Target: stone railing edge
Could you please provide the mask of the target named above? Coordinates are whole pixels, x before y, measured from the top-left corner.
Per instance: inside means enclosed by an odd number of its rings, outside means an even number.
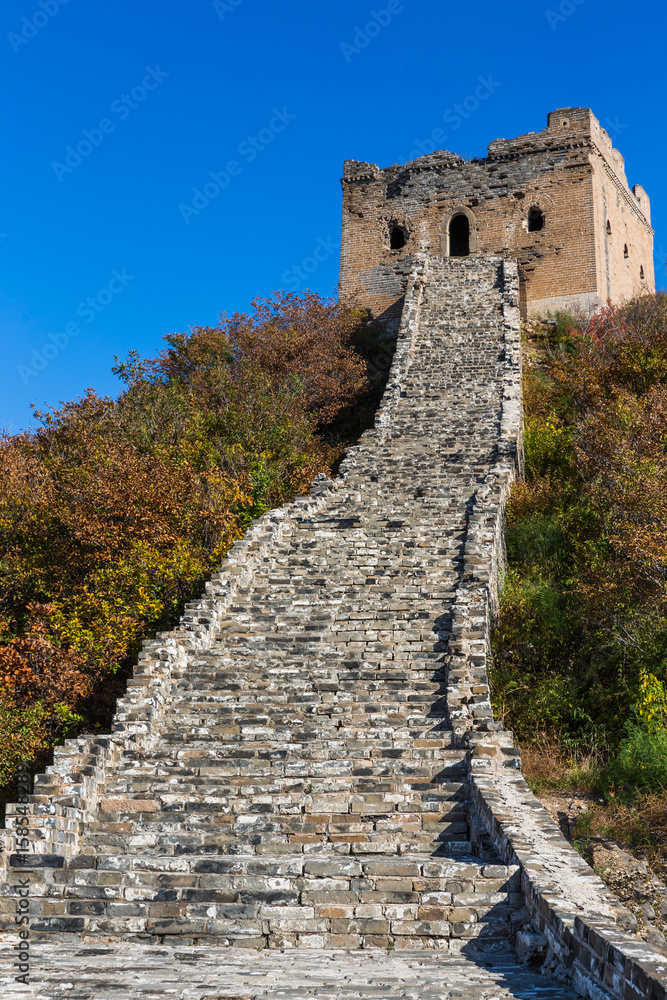
[[[465,747],[469,730],[480,728],[501,730],[501,725],[493,722],[486,665],[491,656],[491,615],[497,610],[498,594],[505,565],[504,534],[505,509],[511,485],[523,466],[522,449],[523,420],[518,269],[516,263],[497,258],[501,287],[504,339],[504,364],[499,435],[493,468],[468,502],[466,538],[463,549],[460,576],[451,617],[447,662],[447,700],[454,745]]]
[[[394,356],[384,394],[375,418],[375,430],[369,433],[375,434],[385,432],[390,428],[395,410],[402,390],[403,383],[409,371],[411,359],[417,340],[423,292],[428,275],[428,257],[423,254],[416,254],[415,264],[409,276],[407,286]]]
[[[546,974],[570,982],[582,996],[602,1000],[609,997],[619,1000],[642,998],[667,1000],[667,957],[629,932],[637,928],[635,917],[627,911],[564,837],[517,769],[521,762],[517,751],[504,744],[502,733],[490,733],[474,743],[469,752],[470,798],[471,821],[484,830],[505,864],[519,866],[526,921],[517,934],[517,950],[522,958]]]

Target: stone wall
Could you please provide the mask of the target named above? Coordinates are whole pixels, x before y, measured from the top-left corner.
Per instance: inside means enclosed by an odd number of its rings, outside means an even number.
[[[507,864],[519,865],[527,919],[517,936],[517,952],[528,962],[545,974],[569,981],[582,996],[595,1000],[638,1000],[644,998],[663,1000],[667,997],[667,958],[632,933],[637,923],[565,839],[516,769],[520,759],[502,733],[478,735],[470,741],[471,812]]]
[[[505,948],[512,932],[522,958],[595,1000],[667,997],[667,960],[630,935],[633,919],[564,839],[520,776],[520,755],[491,711],[486,667],[490,656],[490,624],[502,582],[504,509],[511,484],[521,466],[522,415],[517,266],[489,256],[456,260],[420,255],[404,278],[404,306],[394,362],[375,428],[348,451],[337,484],[320,475],[310,496],[260,519],[236,547],[199,601],[192,602],[179,628],[147,643],[109,736],[68,741],[45,776],[38,777],[30,804],[29,852],[13,851],[13,868],[33,869],[40,933],[58,934],[172,935],[175,944],[187,933],[270,945],[359,947],[436,948],[453,955]],[[187,740],[210,739],[220,782],[244,761],[251,785],[272,782],[255,817],[244,799],[226,827],[205,826],[213,797],[205,780],[203,792],[190,791],[193,809],[173,837],[174,795],[155,788],[165,761],[178,770],[189,752]],[[247,902],[232,922],[215,896],[244,864],[263,875],[237,877],[263,883],[280,870],[292,903]],[[3,840],[5,862],[13,849],[22,807],[13,806]],[[429,800],[450,781],[452,800],[434,817]],[[330,893],[337,872],[344,897],[325,904],[314,892]],[[186,850],[183,857],[157,855],[160,840]],[[470,891],[462,893],[452,874],[469,868]],[[472,847],[479,855],[461,864],[451,857]],[[7,919],[13,920],[11,889],[3,897]],[[256,686],[272,684],[255,703],[251,672]],[[214,714],[212,725],[202,725],[203,706]],[[227,857],[213,853],[225,836]],[[227,677],[236,678],[237,694],[225,687]],[[272,593],[282,611],[266,609]],[[466,798],[470,816],[459,822]]]

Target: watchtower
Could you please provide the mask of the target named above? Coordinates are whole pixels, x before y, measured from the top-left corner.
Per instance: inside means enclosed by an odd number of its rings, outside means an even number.
[[[354,296],[395,331],[400,316],[407,277],[415,253],[423,251],[450,257],[491,254],[516,260],[519,266],[521,306],[524,317],[561,309],[595,311],[608,301],[619,303],[645,290],[654,291],[653,246],[649,197],[639,184],[630,189],[625,174],[624,159],[590,109],[566,108],[549,113],[546,129],[508,140],[498,139],[489,144],[487,158],[467,160],[443,149],[403,165],[380,169],[376,164],[346,161],[343,181],[343,213],[340,290],[343,297]]]

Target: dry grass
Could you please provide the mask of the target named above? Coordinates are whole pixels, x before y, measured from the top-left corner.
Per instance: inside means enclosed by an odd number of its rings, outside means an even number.
[[[523,774],[532,791],[538,794],[542,791],[557,790],[567,790],[590,793],[598,788],[601,770],[605,762],[604,752],[594,745],[579,746],[576,750],[564,744],[558,735],[539,733],[534,740],[521,746]]]
[[[622,846],[633,849],[642,848],[647,850],[652,860],[664,862],[667,857],[667,795],[662,793],[641,795],[631,801],[614,797],[603,806],[594,807],[578,821],[574,834],[613,841]]]
[[[630,851],[655,871],[665,872],[667,861],[667,792],[645,794],[637,793],[632,797],[617,795],[602,797],[600,793],[600,780],[606,764],[606,753],[595,745],[581,746],[574,751],[555,734],[543,733],[521,747],[523,774],[533,793],[546,799],[545,804],[565,810],[570,793],[582,796],[585,802],[584,811],[576,816],[576,799],[574,812],[568,811],[569,830],[562,830],[587,859],[595,843],[612,842]],[[562,799],[561,792],[568,793],[568,798]]]

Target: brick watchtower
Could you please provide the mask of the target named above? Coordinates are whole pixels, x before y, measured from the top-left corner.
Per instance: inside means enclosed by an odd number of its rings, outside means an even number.
[[[422,251],[453,257],[490,254],[516,259],[520,270],[522,314],[529,315],[559,309],[594,311],[607,301],[620,302],[645,290],[654,292],[653,245],[649,197],[639,184],[630,189],[625,176],[624,160],[590,109],[566,108],[549,113],[547,129],[509,140],[498,139],[490,143],[487,158],[466,160],[443,149],[404,165],[380,169],[374,164],[346,161],[343,182],[343,215],[340,288],[343,296],[355,295],[392,329],[396,329],[413,254]]]

